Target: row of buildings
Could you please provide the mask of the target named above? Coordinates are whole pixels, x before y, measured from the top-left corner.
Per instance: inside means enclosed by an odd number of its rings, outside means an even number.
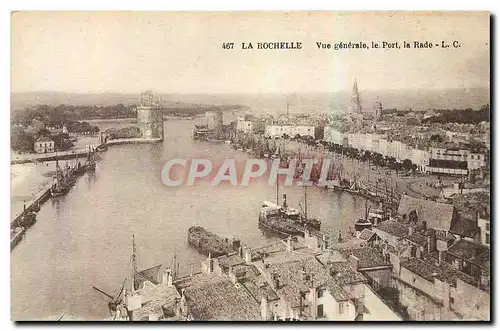
[[[362,320],[402,320],[401,316],[393,311],[371,287],[368,280],[357,268],[363,269],[364,265],[353,263],[358,259],[350,252],[338,252],[335,260],[330,259],[328,254],[315,247],[308,246],[305,241],[288,238],[264,246],[252,248],[242,247],[238,252],[214,258],[210,256],[202,261],[200,270],[180,278],[172,269],[160,266],[141,272],[142,277],[139,281],[137,290],[127,296],[125,309],[118,310],[117,320],[146,320],[265,321],[310,321],[333,320],[347,321]]]
[[[308,136],[315,139],[315,126],[309,125],[291,125],[269,124],[264,120],[255,117],[251,115],[243,115],[238,117],[236,128],[237,132],[247,134],[264,134],[265,137],[270,138],[281,138],[285,135],[292,138],[296,137],[298,135],[302,137]]]
[[[362,151],[367,151],[380,154],[385,157],[393,157],[399,162],[408,159],[419,168],[417,169],[424,173],[430,173],[454,175],[467,175],[470,170],[478,169],[487,165],[489,161],[486,153],[475,153],[466,148],[444,147],[435,147],[431,146],[424,149],[415,147],[400,141],[388,139],[386,135],[370,133],[343,133],[329,126],[325,128],[325,141],[355,148]]]

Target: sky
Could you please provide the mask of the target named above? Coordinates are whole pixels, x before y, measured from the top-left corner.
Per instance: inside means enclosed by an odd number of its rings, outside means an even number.
[[[489,87],[490,75],[489,13],[483,12],[422,12],[418,13],[404,12],[232,12],[16,12],[11,15],[11,92],[49,91],[75,93],[138,93],[147,89],[162,93],[277,93],[330,92],[350,90],[355,77],[363,90],[406,89],[435,89]],[[316,42],[367,42],[398,41],[401,46],[403,41],[430,41],[434,43],[459,41],[460,48],[407,49],[391,50],[374,49],[362,50],[317,50]],[[295,41],[302,42],[302,50],[256,50],[256,42]],[[254,50],[241,50],[241,42],[253,42]],[[233,51],[221,48],[224,42],[235,42]]]

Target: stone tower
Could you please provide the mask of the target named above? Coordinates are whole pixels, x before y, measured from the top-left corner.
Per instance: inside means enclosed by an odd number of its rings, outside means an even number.
[[[137,106],[137,116],[138,124],[142,134],[143,138],[153,139],[155,138],[159,138],[163,139],[163,116],[160,105],[160,99],[155,97],[149,90],[141,94],[141,101],[139,106]]]

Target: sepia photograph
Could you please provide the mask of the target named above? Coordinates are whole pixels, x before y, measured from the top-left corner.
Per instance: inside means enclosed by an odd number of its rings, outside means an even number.
[[[158,321],[187,323],[196,321],[297,322],[355,322],[490,321],[491,168],[490,125],[490,12],[475,11],[11,11],[10,16],[10,317],[11,321]]]

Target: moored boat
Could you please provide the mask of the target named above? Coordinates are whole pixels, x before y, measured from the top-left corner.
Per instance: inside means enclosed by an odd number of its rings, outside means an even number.
[[[188,229],[188,243],[193,247],[200,253],[206,256],[210,253],[212,257],[216,257],[224,255],[235,252],[239,249],[240,245],[240,240],[233,238],[229,238],[223,237],[211,232],[200,226],[194,226]]]
[[[24,208],[23,213],[18,222],[18,225],[27,229],[36,223],[36,213],[30,210],[27,210],[25,205],[22,207]]]
[[[365,203],[365,214],[364,218],[360,218],[354,223],[355,231],[359,231],[360,232],[364,230],[365,229],[372,229],[373,224],[372,223],[369,218],[369,212],[370,208],[368,207],[366,201]]]
[[[55,182],[52,186],[50,190],[51,196],[53,197],[57,197],[65,194],[69,191],[70,187],[66,181],[65,175],[64,174],[59,165],[58,160],[56,160],[56,169]]]

